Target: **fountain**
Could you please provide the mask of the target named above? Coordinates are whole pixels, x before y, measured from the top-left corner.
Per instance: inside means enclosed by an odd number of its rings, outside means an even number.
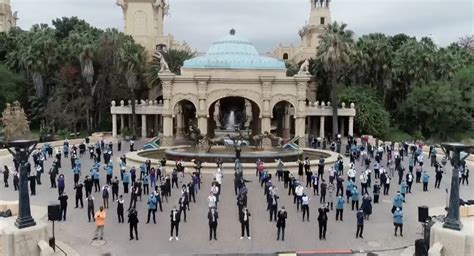
[[[227,118],[226,129],[226,130],[230,131],[234,131],[235,129],[235,115],[234,110],[231,110],[230,113]]]

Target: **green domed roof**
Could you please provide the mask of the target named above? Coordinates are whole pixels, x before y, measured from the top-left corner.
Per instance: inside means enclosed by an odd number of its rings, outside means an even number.
[[[232,29],[230,34],[212,43],[206,55],[190,59],[185,61],[183,67],[186,68],[219,68],[242,69],[285,69],[285,65],[283,61],[268,57],[260,56],[258,52],[251,42],[239,36],[235,35],[235,31]]]

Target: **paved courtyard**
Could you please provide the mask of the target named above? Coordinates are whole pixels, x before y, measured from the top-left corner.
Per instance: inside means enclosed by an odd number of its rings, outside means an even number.
[[[390,196],[381,196],[381,203],[373,205],[373,213],[364,228],[364,239],[355,239],[356,223],[355,211],[351,211],[347,203],[344,212],[344,222],[335,222],[335,211],[329,212],[327,240],[323,241],[318,240],[317,209],[320,205],[318,197],[311,197],[310,206],[310,222],[302,222],[301,212],[297,212],[293,200],[283,188],[283,183],[273,181],[279,189],[280,201],[278,206],[286,206],[288,213],[285,241],[276,241],[276,229],[275,222],[270,223],[263,191],[253,171],[246,172],[245,178],[253,181],[247,184],[249,192],[248,208],[252,215],[250,226],[252,240],[240,239],[240,226],[233,186],[233,176],[229,174],[224,175],[219,207],[218,241],[208,241],[207,199],[212,175],[204,175],[204,181],[197,195],[195,204],[191,202],[186,223],[181,220],[180,227],[179,241],[168,241],[170,229],[169,213],[173,205],[177,203],[180,192],[176,188],[172,190],[172,196],[168,203],[163,203],[163,212],[157,212],[157,224],[146,224],[147,207],[146,196],[136,205],[140,221],[138,228],[140,241],[129,241],[129,233],[128,224],[117,224],[116,203],[110,203],[105,229],[106,244],[100,247],[90,245],[96,225],[92,222],[88,222],[86,209],[74,209],[75,205],[72,174],[69,159],[63,160],[63,167],[61,171],[66,177],[66,192],[69,197],[67,222],[56,222],[56,239],[66,243],[82,255],[99,255],[107,253],[114,255],[144,255],[171,254],[175,255],[196,254],[245,253],[269,253],[291,251],[347,249],[368,251],[401,248],[414,244],[415,240],[421,238],[422,229],[417,219],[417,207],[422,204],[431,207],[446,206],[446,194],[445,189],[449,187],[451,170],[444,175],[440,189],[434,189],[434,169],[429,167],[430,179],[429,192],[422,192],[422,185],[414,183],[413,194],[409,194],[404,209],[404,237],[394,237],[391,210],[391,198],[398,188],[396,177],[391,184]],[[42,175],[43,185],[37,187],[37,195],[31,197],[31,204],[45,207],[51,202],[57,202],[57,190],[49,188],[49,175]],[[16,200],[19,194],[13,190],[11,177],[10,187],[6,188],[0,183],[0,200]],[[474,191],[473,186],[461,186],[461,197],[473,199]],[[91,168],[91,162],[88,158],[81,158],[83,175]],[[5,157],[0,159],[1,166],[5,165],[12,166],[11,158]],[[400,250],[380,252],[380,255],[400,255]],[[117,160],[119,152],[114,153],[114,170],[118,173],[118,164]],[[95,193],[97,211],[101,197],[101,193]],[[45,165],[46,171],[50,168],[52,160],[48,159]],[[105,174],[101,173],[101,185],[105,184]],[[125,194],[126,207],[130,199],[130,194]],[[349,160],[345,159],[345,174]],[[183,180],[187,182],[191,179],[187,175]],[[120,194],[124,189],[120,185]],[[409,164],[405,160],[404,167]],[[183,181],[180,175],[180,183]]]

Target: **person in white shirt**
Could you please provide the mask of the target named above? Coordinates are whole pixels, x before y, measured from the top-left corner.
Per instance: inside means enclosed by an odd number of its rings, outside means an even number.
[[[252,240],[251,239],[249,231],[249,220],[251,216],[251,214],[245,206],[239,214],[239,218],[241,225],[241,235],[240,239],[242,240],[244,235],[244,231],[246,230],[248,240]]]
[[[368,177],[366,173],[367,172],[363,172],[360,176],[361,186],[361,193],[364,194],[368,193],[367,187]]]
[[[348,179],[351,179],[354,183],[355,181],[356,172],[355,169],[351,168],[352,169],[349,169],[347,173],[348,177]]]
[[[211,192],[214,196],[216,198],[216,202],[219,202],[219,188],[215,183],[211,188]],[[217,209],[217,204],[216,207]]]
[[[297,184],[299,185],[295,188],[296,201],[297,207],[297,211],[299,211],[302,200],[304,188],[301,184]]]
[[[303,194],[302,197],[302,207],[301,207],[303,215],[302,221],[303,221],[304,223],[305,215],[308,222],[309,220],[309,197],[305,194]]]
[[[209,208],[213,208],[217,206],[216,203],[216,198],[213,192],[211,192],[208,197],[208,206]]]

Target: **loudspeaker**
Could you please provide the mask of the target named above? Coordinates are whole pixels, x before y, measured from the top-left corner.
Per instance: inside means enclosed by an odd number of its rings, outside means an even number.
[[[419,206],[418,209],[418,221],[424,223],[428,220],[429,216],[429,210],[427,206]]]
[[[53,221],[57,221],[61,220],[60,207],[60,205],[59,204],[55,204],[53,205],[48,205],[48,220]]]
[[[428,256],[428,249],[426,247],[424,239],[417,239],[415,242],[415,256]]]

